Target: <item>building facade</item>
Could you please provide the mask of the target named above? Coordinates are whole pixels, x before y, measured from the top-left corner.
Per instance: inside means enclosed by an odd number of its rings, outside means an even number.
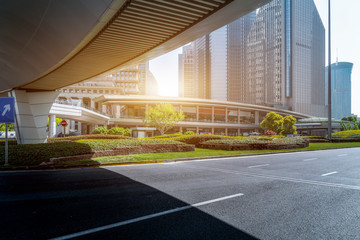
[[[291,110],[308,114],[314,116],[323,117],[327,115],[327,110],[324,99],[325,93],[324,79],[325,59],[325,30],[313,0],[274,0],[259,9],[258,12],[253,12],[229,24],[194,42],[194,58],[193,83],[189,82],[189,87],[198,84],[207,90],[207,95],[199,94],[199,88],[191,87],[196,93],[189,96],[184,93],[184,97],[197,97],[211,99],[224,100],[262,105]],[[196,58],[199,46],[203,46],[204,58]],[[205,37],[209,37],[209,43],[200,45],[195,42],[204,42]],[[197,66],[205,66],[206,71],[202,71],[200,75]],[[184,90],[187,85],[184,80]],[[210,63],[204,65],[204,61]]]
[[[325,88],[323,79],[324,75],[322,72],[325,68],[325,30],[313,0],[274,0],[259,9],[252,29],[249,35],[247,44],[248,52],[247,60],[249,97],[250,103],[283,108],[319,117],[326,116],[325,95]]]
[[[331,65],[331,86],[332,90],[331,97],[331,107],[332,117],[336,119],[340,119],[347,116],[351,116],[351,76],[353,65],[353,63],[347,62],[337,62]],[[327,93],[328,87],[328,67],[326,67],[325,73],[325,77],[326,91]],[[326,99],[326,103],[328,106],[328,94],[325,98]]]

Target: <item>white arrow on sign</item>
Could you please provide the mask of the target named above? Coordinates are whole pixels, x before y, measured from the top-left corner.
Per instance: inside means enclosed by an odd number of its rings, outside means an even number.
[[[11,110],[10,104],[6,104],[8,105],[4,105],[4,110],[2,114],[2,116],[5,116],[6,113]]]

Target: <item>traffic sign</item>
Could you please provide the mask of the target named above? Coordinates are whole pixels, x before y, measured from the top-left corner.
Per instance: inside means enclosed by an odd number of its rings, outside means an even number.
[[[66,120],[62,120],[61,125],[64,127],[66,127],[68,124]]]
[[[15,121],[15,101],[13,97],[0,97],[0,123],[14,123]]]

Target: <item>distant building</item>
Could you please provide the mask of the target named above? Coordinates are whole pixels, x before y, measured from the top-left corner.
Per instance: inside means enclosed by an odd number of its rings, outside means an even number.
[[[336,119],[340,119],[347,116],[351,116],[351,76],[353,65],[353,63],[347,62],[339,62],[331,64],[331,84],[332,88],[331,101],[331,107],[332,117]],[[326,93],[328,90],[328,67],[326,67],[325,73]],[[326,100],[326,105],[328,105],[328,94],[325,98]]]
[[[247,45],[248,50],[247,63],[248,75],[249,103],[264,105],[282,108],[315,116],[322,117],[326,116],[325,96],[324,75],[323,71],[325,68],[325,30],[313,0],[303,0],[299,1],[285,0],[275,0],[259,8],[254,25],[250,32]]]
[[[313,0],[294,1],[290,0],[274,0],[260,8],[257,13],[255,11],[195,41],[189,45],[193,48],[193,66],[187,66],[192,72],[192,81],[186,82],[184,76],[183,87],[196,91],[188,95],[184,92],[184,97],[194,97],[218,100],[225,100],[246,103],[269,106],[281,109],[286,109],[319,117],[324,117],[328,114],[324,99],[325,95],[324,77],[325,61],[325,30]],[[183,73],[186,69],[184,64]],[[183,62],[187,61],[183,57]]]
[[[179,55],[179,96],[195,98],[213,99],[215,100],[243,102],[243,95],[245,91],[243,87],[245,80],[246,48],[245,50],[247,35],[250,30],[256,14],[255,11],[247,15],[196,40],[189,45],[183,48],[183,53]]]

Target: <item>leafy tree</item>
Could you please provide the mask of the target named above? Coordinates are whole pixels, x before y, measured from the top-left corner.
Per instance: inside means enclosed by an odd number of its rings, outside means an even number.
[[[340,120],[347,121],[356,122],[357,121],[357,117],[353,115],[348,116],[344,117]]]
[[[64,119],[58,118],[56,118],[56,126],[59,126],[63,120]],[[49,117],[47,120],[47,127],[49,127]]]
[[[296,120],[293,116],[289,115],[283,118],[283,130],[281,132],[282,135],[293,134],[297,134],[296,127],[294,125],[296,124]]]
[[[261,127],[266,130],[270,130],[278,134],[280,134],[283,128],[284,121],[282,116],[274,112],[269,112],[266,116],[266,117],[261,123]]]
[[[15,130],[14,125],[13,123],[9,123],[8,126],[8,131],[14,131]],[[5,123],[0,123],[0,131],[4,132],[5,130]]]
[[[176,112],[172,104],[166,103],[160,103],[162,104],[157,104],[154,108],[150,107],[148,111],[145,114],[145,119],[142,121],[148,126],[153,126],[157,128],[160,131],[161,135],[165,134],[167,130],[172,129],[178,122],[183,120],[185,116],[184,115],[182,111]]]

